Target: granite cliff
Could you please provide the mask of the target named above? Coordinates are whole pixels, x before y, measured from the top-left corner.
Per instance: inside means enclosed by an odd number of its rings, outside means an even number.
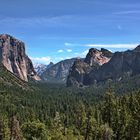
[[[0,34],[0,61],[6,68],[8,70],[18,77],[25,81],[28,81],[29,79],[34,80],[40,80],[40,79],[37,75],[34,69],[32,62],[28,56],[26,55],[25,50],[25,44],[21,41],[11,36],[6,34],[2,34],[1,36]]]
[[[113,55],[113,53],[105,49],[97,50],[99,49],[91,48],[86,56],[87,57],[83,60],[85,61],[77,60],[76,60],[74,64],[71,68],[67,79],[67,86],[74,86],[79,87],[84,85],[85,84],[84,82],[86,81],[85,78],[91,71],[95,71],[99,69],[102,65],[110,61],[110,60]]]
[[[128,50],[123,52],[116,52],[108,63],[105,64],[97,70],[96,71],[92,71],[87,75],[86,80],[88,81],[84,82],[88,84],[93,84],[94,82],[98,83],[102,83],[107,81],[110,80],[115,81],[119,81],[127,77],[132,77],[140,74],[140,46],[137,46],[136,48],[132,50]]]
[[[86,57],[83,63],[79,61],[75,62],[71,69],[67,79],[67,86],[75,86],[79,87],[80,86],[91,85],[100,83],[104,83],[108,81],[120,81],[126,78],[135,76],[140,74],[140,45],[135,48],[135,49],[122,52],[115,52],[114,54],[109,51],[105,49],[98,50],[93,48],[89,50],[89,52]]]
[[[69,73],[69,69],[71,68],[73,64],[76,59],[74,58],[70,59],[68,59],[58,62],[58,63],[49,65],[46,69],[40,76],[42,80],[42,81],[52,83],[66,83],[67,77]]]

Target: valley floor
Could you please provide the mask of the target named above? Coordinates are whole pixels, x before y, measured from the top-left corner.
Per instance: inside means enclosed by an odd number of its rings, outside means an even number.
[[[20,88],[22,87],[14,86],[12,87],[8,85],[6,86],[0,85],[0,140],[12,140],[10,139],[18,140],[140,140],[140,97],[139,86],[133,86],[132,78],[127,84],[126,82],[103,85],[96,87],[96,86],[85,88],[67,88],[63,85],[35,84],[30,84],[32,90],[27,90]]]

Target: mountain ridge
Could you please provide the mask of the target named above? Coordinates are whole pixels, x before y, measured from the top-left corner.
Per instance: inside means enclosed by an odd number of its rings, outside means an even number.
[[[69,72],[70,67],[71,67],[76,59],[77,58],[71,58],[73,59],[69,59],[63,60],[57,63],[52,65],[45,70],[41,75],[42,76],[40,76],[43,82],[56,83],[65,83]]]
[[[85,77],[89,73],[92,71],[94,71],[98,69],[104,64],[110,61],[110,60],[113,55],[113,53],[107,50],[102,48],[103,49],[99,50],[95,48],[91,48],[86,56],[86,59],[85,57],[84,61],[77,60],[71,68],[69,72],[69,75],[68,76],[66,85],[69,86],[74,86],[79,87],[84,85]]]
[[[98,50],[94,48],[90,49],[85,59],[86,61],[85,61],[86,63],[89,67],[88,71],[84,72],[85,73],[79,72],[79,76],[75,74],[75,70],[79,69],[83,69],[81,65],[81,67],[78,67],[73,65],[69,75],[68,74],[67,82],[67,86],[76,86],[76,87],[92,85],[96,84],[101,83],[107,82],[109,80],[114,81],[118,81],[123,79],[126,77],[132,77],[140,74],[140,45],[135,48],[135,49],[122,52],[118,52],[112,53],[107,50],[104,52],[108,52],[107,55],[109,57],[108,61],[103,61],[107,59],[102,57],[101,58],[101,59],[97,59],[95,58],[99,58],[100,54],[95,52],[99,51],[99,52],[103,50],[104,49]],[[91,50],[93,50],[93,55],[91,55]],[[100,61],[101,60],[101,62],[105,62],[100,65]],[[80,76],[82,80],[78,81]],[[87,57],[90,60],[88,61],[87,61]],[[89,56],[90,53],[90,58]],[[78,84],[75,84],[76,83]]]

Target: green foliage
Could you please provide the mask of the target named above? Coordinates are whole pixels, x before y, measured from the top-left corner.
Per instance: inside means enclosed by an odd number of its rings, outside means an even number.
[[[2,114],[0,114],[0,139],[5,140],[9,140],[10,138],[10,129],[8,124],[8,120],[7,116],[6,116]]]
[[[30,140],[47,140],[47,133],[45,124],[44,124],[40,122],[34,122],[36,121],[32,122],[27,122],[23,124],[22,129],[23,135],[25,139]]]
[[[17,86],[7,87],[6,88],[2,85],[0,85],[0,90],[3,92],[0,92],[0,135],[3,139],[1,140],[10,140],[11,136],[12,129],[10,121],[15,115],[17,119],[16,122],[19,122],[19,126],[17,125],[12,125],[18,128],[18,132],[17,130],[16,133],[21,132],[24,140],[128,140],[140,140],[140,114],[139,116],[140,108],[140,93],[137,88],[137,91],[130,90],[131,84],[129,87],[128,93],[124,86],[125,92],[122,94],[122,90],[118,90],[119,85],[112,84],[108,86],[96,86],[85,88],[78,89],[74,88],[67,88],[62,85],[49,85],[43,84],[34,84],[36,90],[24,90]]]

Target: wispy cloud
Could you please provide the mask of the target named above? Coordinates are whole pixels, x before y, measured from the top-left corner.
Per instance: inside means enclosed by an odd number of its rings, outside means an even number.
[[[51,57],[47,56],[45,57],[30,57],[34,64],[35,63],[40,63],[47,64],[51,61]]]
[[[139,44],[86,44],[83,46],[91,47],[103,48],[101,47],[105,48],[119,48],[130,49],[134,48]]]
[[[79,44],[71,43],[70,43],[67,42],[63,44],[66,46],[79,46]]]
[[[115,12],[114,14],[118,15],[122,15],[133,14],[140,14],[140,10],[129,10],[127,11],[123,11]]]
[[[0,25],[8,25],[6,24],[10,25],[27,27],[32,27],[36,26],[34,27],[39,26],[37,27],[44,26],[64,26],[68,24],[69,22],[67,21],[69,21],[74,17],[71,15],[64,15],[62,16],[56,16],[50,17],[48,16],[44,17],[46,16],[42,17],[25,17],[27,18],[22,17],[18,18],[20,17],[0,17]]]
[[[67,43],[63,44],[65,45],[68,46],[66,45],[71,46],[81,46],[90,47],[103,48],[119,48],[130,49],[135,48],[138,44],[137,43],[131,44],[81,44],[69,43],[65,44]]]
[[[64,49],[66,50],[61,49],[57,51],[59,53],[68,52],[68,53],[72,52],[72,49]]]

